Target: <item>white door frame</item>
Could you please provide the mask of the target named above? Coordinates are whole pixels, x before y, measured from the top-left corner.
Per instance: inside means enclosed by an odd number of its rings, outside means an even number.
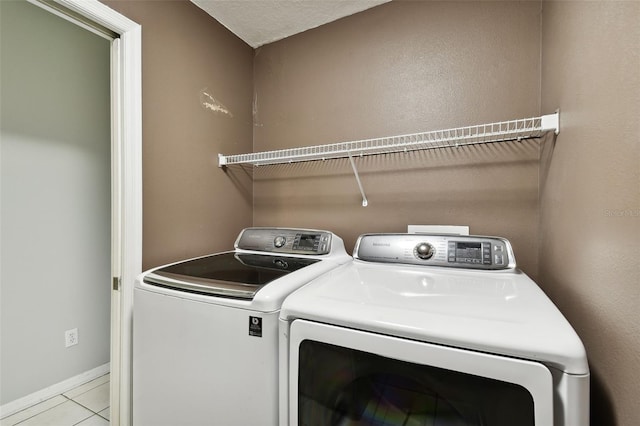
[[[142,146],[141,26],[96,0],[53,0],[57,3],[120,35],[112,44],[111,54],[112,152],[112,275],[114,281],[111,293],[110,424],[116,426],[127,426],[131,425],[132,353],[132,333],[133,291],[135,279],[141,273],[142,257]]]

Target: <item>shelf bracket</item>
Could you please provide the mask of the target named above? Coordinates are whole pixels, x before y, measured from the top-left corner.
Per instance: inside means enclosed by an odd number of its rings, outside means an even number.
[[[364,192],[355,163],[352,156],[350,152],[348,152],[349,159],[356,179],[357,184],[359,188],[362,198],[362,206],[365,207],[368,205],[368,201]]]
[[[558,108],[554,114],[550,114],[541,116],[541,126],[542,130],[554,130],[555,135],[558,135],[560,131],[560,127],[559,118],[560,111]]]

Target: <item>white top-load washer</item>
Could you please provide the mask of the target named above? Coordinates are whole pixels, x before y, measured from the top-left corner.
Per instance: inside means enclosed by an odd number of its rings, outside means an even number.
[[[206,256],[156,268],[142,274],[136,283],[134,291],[133,345],[133,424],[137,426],[181,425],[265,426],[277,424],[278,412],[278,314],[284,298],[314,278],[352,259],[345,251],[343,241],[331,232],[315,230],[274,228],[247,228],[241,232],[235,243],[235,250]]]
[[[353,261],[329,272],[288,297],[282,307],[280,315],[281,392],[280,425],[421,425],[476,426],[587,426],[589,422],[589,370],[583,344],[569,323],[539,287],[526,275],[517,269],[511,245],[503,238],[471,236],[401,234],[364,234],[357,241]]]

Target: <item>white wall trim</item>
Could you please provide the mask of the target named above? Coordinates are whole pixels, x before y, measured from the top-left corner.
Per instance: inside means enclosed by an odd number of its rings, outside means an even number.
[[[104,375],[110,372],[110,362],[100,366],[33,393],[0,406],[0,418],[4,418],[46,400],[68,391],[74,388]]]

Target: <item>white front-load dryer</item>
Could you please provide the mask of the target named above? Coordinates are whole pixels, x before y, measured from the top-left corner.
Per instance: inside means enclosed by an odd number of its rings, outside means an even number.
[[[403,234],[367,234],[359,237],[354,253],[354,261],[331,271],[294,293],[285,300],[280,313],[281,391],[281,425],[436,425],[459,426],[587,426],[589,422],[589,372],[584,346],[569,323],[530,277],[517,270],[511,245],[506,239],[492,237]]]
[[[331,232],[314,230],[273,228],[247,228],[240,233],[233,250],[167,265],[142,273],[134,290],[133,346],[133,422],[134,426],[201,426],[208,425],[231,426],[268,426],[278,424],[278,313],[285,297],[318,276],[352,259],[344,249],[343,241]]]

